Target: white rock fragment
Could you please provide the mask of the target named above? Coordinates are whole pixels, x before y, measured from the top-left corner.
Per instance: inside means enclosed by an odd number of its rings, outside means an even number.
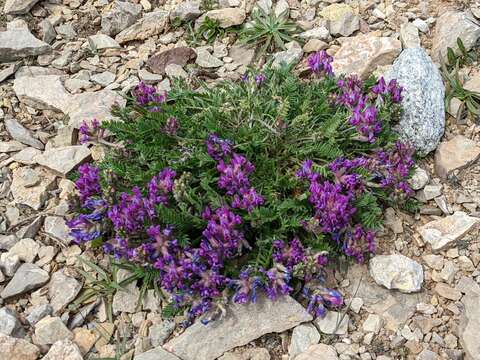
[[[372,258],[369,263],[370,273],[377,284],[382,285],[389,289],[396,289],[404,293],[408,293],[420,291],[424,279],[422,266],[417,262],[405,256],[396,254],[394,255],[378,255]]]

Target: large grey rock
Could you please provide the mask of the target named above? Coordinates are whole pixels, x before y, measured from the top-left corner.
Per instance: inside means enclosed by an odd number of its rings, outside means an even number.
[[[82,284],[74,278],[66,275],[63,271],[56,271],[52,276],[49,285],[48,285],[50,301],[50,305],[52,306],[54,312],[58,312],[76,298],[82,287]]]
[[[17,255],[20,260],[24,262],[31,263],[33,262],[37,255],[40,247],[39,243],[35,242],[32,238],[24,238],[19,241],[9,250],[9,254]]]
[[[303,50],[300,45],[296,42],[291,42],[286,45],[286,50],[275,53],[273,56],[274,59],[272,63],[272,67],[277,68],[281,67],[282,64],[291,65],[296,65],[301,59],[303,55]]]
[[[68,339],[64,339],[66,340],[61,340],[56,342],[52,345],[50,349],[43,359],[44,360],[83,360],[82,354],[78,346],[72,341]]]
[[[18,141],[21,143],[31,146],[40,150],[43,150],[44,146],[38,139],[34,138],[30,130],[27,129],[17,121],[15,119],[6,117],[4,121],[5,127],[7,131],[13,139]]]
[[[226,316],[206,326],[198,321],[187,329],[184,333],[167,343],[164,348],[172,352],[184,360],[213,360],[235,347],[241,346],[268,333],[280,333],[304,322],[310,321],[312,318],[301,305],[290,297],[283,297],[274,302],[261,295],[256,303],[242,304],[232,304],[228,307]]]
[[[40,351],[38,347],[34,345],[27,341],[13,337],[8,336],[0,333],[0,353],[5,359],[14,360],[34,360],[38,359],[40,355]]]
[[[467,51],[471,50],[475,45],[480,36],[480,22],[467,12],[461,12],[454,10],[450,10],[441,15],[436,22],[436,27],[433,39],[432,40],[432,55],[435,60],[440,62],[446,60],[447,52],[448,47],[452,48],[457,54],[460,54],[459,48],[457,42],[457,38],[461,39]]]
[[[134,24],[141,14],[142,8],[141,4],[135,4],[130,2],[124,1],[115,1],[112,6],[111,10],[102,15],[101,24],[103,34],[104,33],[111,36],[114,36],[121,32],[121,31]]]
[[[323,9],[319,14],[326,20],[328,29],[332,35],[337,36],[349,36],[360,28],[360,18],[355,13],[353,9],[349,5],[345,4],[331,4]]]
[[[168,12],[161,10],[145,14],[142,18],[135,23],[129,27],[125,29],[118,34],[115,39],[118,43],[123,44],[123,43],[135,40],[143,40],[153,36],[159,34],[164,31],[168,23]]]
[[[479,218],[470,216],[461,211],[456,211],[454,214],[437,220],[432,221],[422,226],[418,230],[424,241],[428,242],[432,247],[432,251],[437,252],[454,245],[477,226],[480,222]]]
[[[65,325],[59,317],[46,316],[35,325],[35,343],[42,345],[48,345],[56,343],[58,341],[72,339],[73,335],[72,333]]]
[[[19,28],[0,32],[0,62],[8,62],[18,60],[30,56],[36,56],[47,53],[51,51],[50,45],[34,37],[28,29]]]
[[[165,350],[160,347],[158,347],[145,352],[135,356],[133,360],[182,360],[173,354]]]
[[[35,306],[31,310],[30,308],[30,312],[26,318],[29,324],[33,326],[34,325],[43,318],[47,316],[52,314],[53,310],[52,306],[48,304],[43,304]]]
[[[25,14],[29,12],[29,10],[40,0],[6,0],[5,5],[3,11],[6,15],[16,15]]]
[[[76,95],[73,98],[65,112],[70,117],[69,126],[76,128],[80,127],[82,122],[86,119],[91,119],[96,118],[100,121],[113,119],[111,112],[112,106],[116,104],[121,107],[125,105],[126,101],[124,98],[115,92],[110,90],[105,89],[97,92],[88,92]]]
[[[49,279],[49,274],[44,270],[33,264],[25,263],[17,270],[14,276],[0,294],[1,297],[5,299],[15,296],[40,287],[47,283]]]
[[[405,256],[396,254],[392,255],[378,255],[372,258],[369,263],[371,275],[377,284],[384,286],[389,289],[396,289],[404,293],[408,293],[420,291],[424,279],[422,266],[417,262]]]
[[[72,98],[72,96],[65,89],[61,81],[61,76],[55,75],[44,75],[46,76],[26,77],[21,77],[14,80],[13,88],[17,97],[26,104],[37,109],[47,109],[51,110],[64,111],[67,107]]]
[[[35,157],[35,161],[39,164],[55,172],[61,176],[65,176],[78,166],[90,158],[91,152],[87,146],[81,145],[76,145],[72,146],[67,146],[55,148],[50,148],[40,155]]]
[[[397,79],[400,84],[404,87],[404,99],[402,103],[403,109],[400,121],[396,129],[402,139],[411,143],[421,155],[425,155],[434,150],[437,146],[444,132],[445,122],[445,109],[444,104],[445,88],[439,71],[423,48],[410,48],[404,50],[394,63],[391,70],[388,75],[388,79]]]
[[[10,336],[17,337],[23,337],[25,334],[24,330],[21,325],[14,312],[8,308],[4,307],[0,309],[0,333]]]

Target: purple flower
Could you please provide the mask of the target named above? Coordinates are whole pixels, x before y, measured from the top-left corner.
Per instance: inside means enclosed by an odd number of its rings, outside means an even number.
[[[176,135],[179,128],[179,124],[177,118],[175,117],[172,117],[168,118],[163,130],[167,135],[174,136]]]
[[[263,272],[266,277],[265,291],[267,296],[272,300],[276,300],[279,297],[283,295],[287,295],[294,289],[288,285],[291,277],[288,273],[281,272],[276,268],[272,268],[269,270]]]
[[[242,218],[234,213],[227,206],[216,209],[213,213],[210,208],[206,208],[203,214],[203,218],[208,221],[207,226],[203,232],[204,241],[202,243],[204,251],[205,250],[204,254],[211,253],[218,254],[211,260],[215,263],[221,261],[225,258],[229,258],[241,254],[243,247],[249,247],[239,226],[243,223]]]
[[[94,138],[99,139],[103,136],[104,132],[104,130],[100,128],[100,122],[95,118],[90,122],[90,126],[86,121],[83,121],[79,129],[80,139],[80,144],[84,144],[90,141],[94,140]]]
[[[233,195],[240,192],[241,189],[250,188],[250,183],[248,177],[256,168],[242,155],[234,153],[228,165],[224,160],[219,160],[217,168],[220,174],[218,182],[218,187],[227,191],[227,195]]]
[[[136,86],[132,92],[133,96],[135,97],[138,104],[142,106],[150,106],[150,111],[159,111],[158,104],[162,104],[162,103],[166,102],[167,97],[167,93],[165,92],[162,94],[158,94],[156,88],[152,86],[147,85],[142,81]]]
[[[392,79],[387,85],[385,80],[382,76],[377,83],[372,89],[372,93],[383,99],[383,96],[388,95],[391,97],[393,103],[400,103],[403,99],[402,95],[403,87],[399,86],[396,79]]]
[[[152,205],[156,205],[160,204],[167,205],[168,203],[168,194],[172,193],[174,184],[174,180],[176,176],[176,172],[170,168],[164,168],[158,175],[154,176],[148,184],[148,198]]]
[[[238,280],[230,280],[229,285],[236,289],[232,299],[235,303],[244,304],[248,302],[255,303],[257,299],[258,289],[263,287],[262,279],[258,276],[252,276],[252,268],[244,270],[240,274]]]
[[[296,265],[305,261],[305,250],[302,244],[298,238],[293,238],[288,245],[281,240],[274,241],[273,245],[274,251],[272,256],[275,262],[279,263],[286,267],[291,272]]]
[[[255,76],[255,82],[257,86],[259,86],[263,84],[266,80],[266,76],[262,73]]]
[[[333,61],[333,57],[327,54],[326,50],[322,50],[314,53],[309,56],[307,60],[309,68],[314,74],[319,75],[323,74],[329,76],[333,76],[333,69],[331,64]]]
[[[314,317],[324,317],[326,314],[326,308],[336,308],[340,307],[343,303],[343,299],[342,295],[338,292],[334,290],[319,286],[314,290],[311,289],[305,285],[302,295],[308,300],[307,311],[311,313]]]
[[[213,133],[208,136],[208,138],[206,141],[207,148],[207,152],[214,160],[218,161],[225,157],[230,156],[232,152],[232,145],[233,143],[229,140],[219,138],[217,134]]]
[[[397,141],[393,149],[378,151],[375,157],[372,161],[372,167],[377,179],[380,180],[380,185],[385,188],[390,188],[393,190],[392,197],[407,197],[412,196],[413,192],[407,182],[410,171],[414,164],[413,155],[415,150],[411,145]]]
[[[264,202],[264,198],[256,192],[255,188],[241,188],[238,192],[238,194],[235,194],[233,198],[232,205],[233,208],[237,208],[245,210],[250,213],[253,209],[263,204]]]
[[[86,164],[80,165],[78,170],[80,175],[75,183],[78,190],[81,202],[83,205],[91,196],[101,195],[100,177],[99,172],[100,172],[99,168],[93,166],[87,163]]]
[[[343,244],[343,250],[346,255],[355,258],[356,262],[363,263],[365,260],[365,255],[369,253],[374,253],[376,249],[375,235],[372,230],[366,230],[358,223],[355,227],[346,234]]]

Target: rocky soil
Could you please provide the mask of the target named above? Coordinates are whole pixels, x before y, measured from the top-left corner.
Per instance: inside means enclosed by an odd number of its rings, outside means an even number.
[[[208,0],[198,1],[166,0],[0,0],[0,358],[12,360],[59,359],[71,360],[107,358],[145,360],[221,360],[448,359],[480,359],[480,162],[480,119],[471,115],[455,116],[460,103],[456,98],[444,109],[445,87],[438,68],[449,46],[458,50],[457,37],[461,38],[466,48],[477,53],[480,34],[480,5],[474,1],[308,0]],[[254,50],[239,43],[232,29],[248,22],[255,6],[279,14],[285,11],[302,29],[299,42],[288,43],[286,50],[273,53],[274,63],[291,62],[301,72],[307,54],[324,48],[335,57],[335,73],[356,73],[364,78],[373,73],[399,79],[406,89],[403,114],[397,131],[414,144],[422,155],[411,184],[422,207],[416,216],[391,208],[385,210],[386,224],[379,237],[380,251],[368,264],[351,266],[333,273],[348,305],[339,312],[329,312],[325,318],[313,320],[297,302],[287,297],[273,304],[264,298],[255,305],[228,307],[225,318],[208,326],[195,324],[183,332],[178,325],[181,319],[161,319],[162,302],[150,290],[142,306],[138,307],[139,288],[135,282],[113,296],[113,323],[107,317],[106,304],[97,298],[78,307],[70,306],[86,286],[81,270],[91,270],[78,260],[80,256],[107,267],[108,260],[92,250],[73,245],[64,221],[69,215],[68,199],[76,191],[68,176],[82,162],[101,159],[105,150],[100,146],[77,145],[77,130],[83,119],[109,119],[111,105],[125,103],[124,97],[140,80],[168,91],[172,78],[203,79],[213,83],[225,78],[239,79],[249,65],[255,65]],[[217,20],[225,32],[209,45],[186,26],[198,27],[206,17]],[[460,68],[465,89],[480,91],[478,62]],[[123,270],[118,275],[121,280],[129,275]]]

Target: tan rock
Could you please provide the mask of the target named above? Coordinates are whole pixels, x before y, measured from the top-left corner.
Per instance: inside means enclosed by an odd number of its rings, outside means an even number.
[[[458,54],[460,53],[457,43],[457,38],[461,39],[467,51],[473,48],[480,36],[480,29],[479,22],[467,13],[454,10],[450,10],[441,15],[437,20],[434,36],[432,40],[432,57],[438,61],[446,59],[447,53],[447,48],[450,47]]]
[[[12,360],[35,360],[39,358],[40,352],[39,348],[29,342],[22,339],[11,337],[0,333],[0,350],[1,358]]]
[[[79,348],[75,343],[70,340],[66,339],[65,340],[61,340],[54,343],[48,352],[42,360],[60,360],[58,359],[67,360],[83,360],[83,358]]]
[[[298,355],[295,359],[296,360],[337,360],[338,358],[337,353],[334,347],[329,345],[323,344],[316,344],[311,346],[303,353]]]
[[[42,75],[44,76],[26,77],[21,77],[14,80],[13,88],[17,97],[26,104],[37,109],[47,109],[51,110],[64,111],[67,107],[72,98],[72,96],[65,89],[61,81],[61,76],[55,75]]]
[[[77,344],[82,354],[86,354],[93,346],[98,339],[99,335],[95,331],[84,328],[77,328],[73,330],[74,337],[73,341]]]
[[[303,48],[304,52],[314,52],[326,49],[328,46],[329,45],[325,42],[321,40],[317,39],[309,39],[305,44]]]
[[[87,146],[79,145],[69,146],[48,149],[42,154],[35,157],[35,161],[40,165],[44,166],[55,172],[61,176],[65,176],[68,174],[79,165],[89,159],[91,155],[90,151]]]
[[[445,298],[450,300],[455,301],[459,300],[462,296],[461,292],[455,289],[444,283],[437,283],[435,287],[435,292],[439,295]]]
[[[135,40],[143,40],[159,34],[163,32],[166,27],[168,23],[168,12],[160,10],[148,13],[147,13],[139,20],[134,24],[122,31],[117,35],[115,39],[118,43],[123,44],[123,43]]]
[[[39,168],[35,169],[31,169],[27,167],[23,167],[13,170],[13,180],[11,186],[11,190],[14,200],[18,204],[24,204],[38,211],[42,207],[48,196],[47,191],[52,189],[54,185],[55,177],[54,175],[47,171]],[[38,176],[39,182],[32,185],[32,175],[34,176]]]
[[[442,142],[437,149],[435,155],[435,170],[438,176],[445,180],[452,171],[462,169],[468,166],[480,157],[480,147],[478,143],[461,135],[458,135],[449,141]]]
[[[391,64],[401,51],[401,44],[399,40],[387,37],[380,37],[368,34],[366,35],[360,35],[350,38],[346,38],[341,47],[335,55],[333,65],[334,71],[337,75],[342,74],[351,74],[355,73],[365,80],[377,67]]]
[[[422,226],[418,230],[424,241],[430,243],[434,252],[437,252],[453,245],[459,240],[460,240],[469,232],[475,228],[480,222],[479,218],[468,216],[465,212],[457,211],[452,215],[447,217],[432,221]]]
[[[207,12],[198,19],[196,23],[197,26],[202,23],[205,19],[207,17],[213,20],[217,20],[219,23],[219,27],[226,28],[242,24],[246,18],[246,14],[244,10],[239,8],[224,8],[220,9],[211,10]]]

